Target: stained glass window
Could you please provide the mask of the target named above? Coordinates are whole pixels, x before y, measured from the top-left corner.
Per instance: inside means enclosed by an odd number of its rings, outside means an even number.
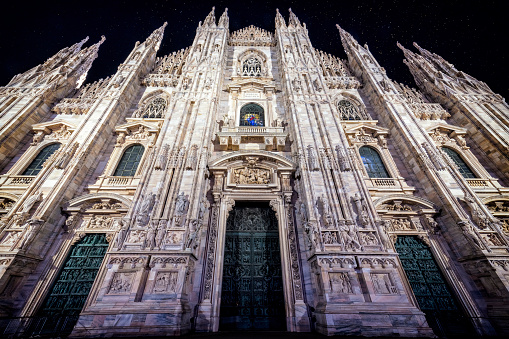
[[[256,104],[247,104],[241,108],[240,113],[240,126],[265,126],[264,121],[264,111],[262,107]]]
[[[59,148],[61,144],[59,143],[54,143],[43,148],[22,174],[22,175],[33,176],[37,175],[42,169],[45,161]]]
[[[453,161],[456,164],[457,168],[464,178],[478,178],[456,151],[446,147],[442,147],[442,149]]]
[[[346,100],[340,100],[338,103],[338,109],[340,114],[341,120],[362,120],[358,107],[351,103],[350,101]]]
[[[134,176],[141,160],[145,148],[141,145],[134,145],[127,148],[124,153],[113,175],[114,176]]]
[[[371,147],[367,146],[362,146],[359,150],[360,155],[362,159],[364,166],[370,178],[389,178],[388,173],[383,163],[379,154],[376,150]]]
[[[261,76],[261,63],[258,59],[254,57],[250,57],[243,62],[242,67],[242,76],[251,76],[255,77],[257,76]]]

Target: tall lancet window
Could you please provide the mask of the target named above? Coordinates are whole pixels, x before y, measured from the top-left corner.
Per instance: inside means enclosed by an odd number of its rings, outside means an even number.
[[[126,149],[113,175],[114,176],[134,176],[139,165],[145,148],[141,145],[137,144],[131,146]]]
[[[442,147],[442,149],[451,159],[456,164],[457,168],[461,174],[464,178],[478,178],[475,174],[461,157],[456,151],[447,147]]]
[[[164,116],[164,112],[166,108],[166,102],[167,101],[162,98],[159,97],[154,99],[147,105],[142,117],[145,118],[161,118]]]
[[[341,120],[362,120],[362,116],[361,115],[358,107],[351,102],[347,100],[340,100],[337,105],[339,113],[340,113]]]
[[[47,146],[41,150],[35,158],[25,170],[22,175],[30,176],[34,176],[38,174],[42,169],[43,165],[46,161],[61,145],[60,143],[55,143]]]
[[[261,62],[256,58],[254,57],[250,57],[243,62],[242,69],[242,76],[251,76],[256,77],[261,76],[262,66]]]
[[[390,177],[386,169],[378,152],[374,148],[367,146],[362,146],[359,150],[360,155],[365,168],[369,177],[372,178],[388,178]]]
[[[247,104],[241,108],[240,113],[240,126],[265,126],[264,121],[264,111],[262,107],[256,104]]]

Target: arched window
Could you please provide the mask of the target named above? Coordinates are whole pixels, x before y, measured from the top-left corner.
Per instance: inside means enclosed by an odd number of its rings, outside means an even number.
[[[37,175],[41,171],[43,167],[44,162],[60,147],[61,143],[54,143],[43,148],[21,175],[33,176]]]
[[[340,100],[337,105],[341,120],[362,120],[361,114],[360,113],[358,107],[351,102],[347,100]]]
[[[134,176],[141,160],[145,148],[141,145],[134,145],[127,148],[124,153],[113,175],[114,176]]]
[[[162,118],[164,114],[164,112],[166,108],[166,102],[167,101],[162,98],[158,97],[158,98],[153,99],[147,106],[142,116],[144,118]]]
[[[368,175],[371,178],[389,178],[389,175],[385,167],[379,154],[376,150],[371,147],[367,146],[363,146],[359,148],[359,152]]]
[[[250,57],[243,62],[242,67],[242,76],[252,76],[254,77],[261,76],[261,72],[262,68],[261,62],[256,58],[254,57]]]
[[[468,166],[458,153],[452,149],[447,147],[442,147],[442,149],[453,161],[464,178],[477,178],[477,177],[474,173]]]
[[[240,113],[240,126],[265,126],[264,121],[264,111],[262,107],[256,104],[247,104],[241,108]]]

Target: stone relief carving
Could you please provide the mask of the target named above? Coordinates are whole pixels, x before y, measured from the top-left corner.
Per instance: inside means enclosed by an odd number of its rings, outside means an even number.
[[[370,275],[373,283],[373,287],[376,294],[398,294],[398,290],[396,286],[392,283],[389,273],[371,273]]]
[[[432,166],[436,167],[437,170],[444,170],[447,166],[442,154],[438,152],[438,150],[435,146],[431,146],[429,143],[425,142],[421,144],[425,150],[427,155],[431,162]]]
[[[15,244],[18,240],[19,239],[22,232],[6,232],[5,235],[0,243],[0,245],[5,246],[11,246]]]
[[[338,239],[338,233],[334,231],[324,231],[326,232],[322,232],[322,237],[324,244],[329,245],[335,245],[339,244]]]
[[[339,230],[340,232],[339,237],[341,242],[346,250],[356,250],[361,249],[361,246],[357,239],[357,235],[355,231],[355,226],[352,224],[344,222],[341,222],[339,226]]]
[[[368,211],[368,207],[364,198],[360,197],[360,196],[357,192],[353,197],[353,199],[357,208],[358,215],[358,219],[361,225],[366,226],[368,226],[370,221]]]
[[[157,233],[155,237],[155,246],[160,249],[163,243],[163,240],[166,233],[167,221],[165,220],[160,220],[158,224]]]
[[[474,221],[476,226],[479,226],[480,229],[487,229],[489,225],[489,219],[488,217],[481,208],[476,202],[473,196],[469,194],[465,194],[465,200],[469,207],[470,208],[473,220]]]
[[[178,272],[158,272],[156,276],[154,285],[153,289],[153,293],[159,294],[168,293],[177,293]]]
[[[106,216],[94,215],[93,215],[88,224],[88,228],[94,229],[97,228],[110,228],[112,225],[113,219]]]
[[[28,215],[30,211],[35,204],[36,203],[42,200],[43,196],[42,192],[37,192],[27,198],[23,204],[20,213],[23,215]]]
[[[35,235],[37,234],[39,229],[44,222],[43,220],[35,219],[30,219],[25,225],[25,231],[23,234],[23,238],[19,246],[19,249],[27,249],[34,239]]]
[[[392,229],[396,231],[399,231],[412,230],[413,228],[411,224],[410,220],[406,219],[394,219],[390,221],[392,226]]]
[[[140,243],[144,245],[146,237],[146,231],[140,230],[131,230],[129,233],[129,234],[128,238],[126,242],[128,243],[132,243],[136,244]]]
[[[72,133],[68,128],[68,126],[62,124],[59,130],[53,130],[48,136],[47,134],[47,138],[58,139],[62,139],[64,140],[69,138],[72,134]]]
[[[193,144],[190,149],[188,153],[188,155],[185,168],[187,170],[195,170],[197,166],[198,162],[198,145],[194,144]]]
[[[313,171],[315,171],[319,169],[319,166],[317,157],[316,152],[313,146],[312,145],[308,145],[306,150],[307,150],[308,165],[310,170]]]
[[[384,209],[384,210],[401,212],[402,211],[413,211],[411,205],[406,204],[402,203],[402,201],[395,200],[384,203],[381,207],[380,205],[380,209]]]
[[[335,149],[336,151],[337,156],[340,170],[344,172],[346,171],[350,171],[351,169],[350,163],[347,154],[341,145],[336,145]]]
[[[256,184],[270,184],[270,171],[266,169],[258,168],[250,168],[246,167],[233,170],[233,183],[242,185],[245,184],[249,185]]]
[[[129,294],[131,290],[132,286],[132,281],[136,273],[132,272],[127,273],[121,272],[115,272],[108,290],[108,294]]]
[[[124,242],[124,240],[126,236],[128,227],[128,223],[127,221],[122,219],[121,221],[120,219],[120,229],[119,229],[117,234],[116,241],[117,249],[120,250]]]
[[[166,238],[166,244],[170,245],[174,245],[181,244],[182,242],[183,234],[182,232],[168,231]]]
[[[330,288],[333,293],[352,294],[353,292],[352,286],[347,272],[340,272],[338,273],[329,273],[330,287]]]
[[[143,227],[147,225],[149,220],[149,215],[155,203],[155,201],[156,195],[152,193],[149,193],[145,195],[145,196],[138,211],[136,218],[136,226],[141,227]]]
[[[184,217],[187,212],[189,205],[189,201],[188,197],[184,195],[184,192],[180,192],[176,199],[175,208],[174,220],[173,227],[179,227],[183,226]]]
[[[378,240],[374,231],[366,232],[361,232],[363,231],[359,232],[361,243],[368,246],[377,245],[378,245]]]
[[[59,155],[59,156],[55,163],[55,167],[59,169],[64,169],[68,164],[74,155],[79,146],[79,142],[74,142],[71,147],[69,147],[66,151]]]
[[[155,169],[158,170],[165,170],[166,164],[168,160],[169,144],[164,144],[161,150],[161,151],[157,157],[155,165]]]

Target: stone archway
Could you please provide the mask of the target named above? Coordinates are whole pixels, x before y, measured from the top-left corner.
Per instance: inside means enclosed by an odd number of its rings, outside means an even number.
[[[290,182],[290,177],[296,167],[294,163],[283,157],[266,152],[235,153],[213,160],[209,164],[209,168],[213,175],[214,183],[212,193],[214,200],[211,210],[212,215],[209,226],[208,241],[202,288],[202,298],[199,305],[199,314],[196,322],[198,330],[219,331],[221,296],[223,277],[223,267],[225,248],[226,226],[229,214],[233,209],[237,201],[249,201],[253,202],[268,201],[277,218],[277,226],[280,242],[282,280],[285,304],[286,327],[288,331],[310,331],[309,319],[304,298],[303,285],[298,254],[297,238],[291,200],[293,191]]]

